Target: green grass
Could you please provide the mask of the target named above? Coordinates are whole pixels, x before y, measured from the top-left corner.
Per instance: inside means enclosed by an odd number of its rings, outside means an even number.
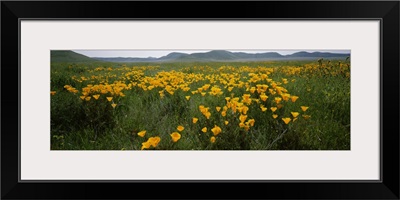
[[[193,63],[188,62],[176,63],[125,63],[85,62],[76,64],[59,62],[51,64],[51,90],[57,92],[51,99],[51,150],[140,150],[143,144],[149,137],[158,136],[162,139],[155,149],[160,150],[350,150],[350,78],[340,74],[331,75],[324,72],[337,72],[339,61],[324,62],[322,68],[317,71],[290,75],[283,71],[288,66],[295,67],[316,66],[320,64],[316,61],[288,61],[270,62],[237,62],[227,63],[223,62]],[[291,95],[296,95],[300,97],[295,103],[285,103],[283,108],[278,110],[279,115],[278,119],[272,119],[271,109],[261,113],[256,103],[249,104],[248,119],[255,118],[255,126],[246,131],[238,126],[238,119],[228,114],[229,124],[223,125],[225,119],[215,110],[215,106],[224,106],[226,102],[224,98],[232,93],[237,97],[241,97],[245,93],[244,88],[235,88],[230,92],[223,88],[224,93],[221,97],[193,95],[189,92],[209,82],[205,80],[190,85],[191,90],[187,92],[180,90],[175,91],[174,95],[167,94],[161,99],[157,88],[150,91],[144,91],[140,88],[134,87],[130,90],[124,90],[125,97],[120,97],[117,105],[114,109],[105,101],[82,101],[79,97],[79,93],[74,95],[63,88],[69,84],[80,91],[89,84],[98,84],[97,80],[90,80],[78,82],[76,78],[98,75],[109,76],[108,83],[120,80],[126,72],[123,68],[131,68],[136,66],[143,70],[145,76],[154,76],[161,71],[174,71],[186,73],[202,73],[206,76],[218,73],[217,69],[222,66],[231,66],[236,69],[246,65],[250,68],[265,67],[276,69],[269,77],[277,82],[285,78],[290,82],[284,86]],[[306,113],[312,117],[307,120],[301,118],[286,125],[280,118],[284,116],[289,117],[291,111],[297,111],[301,113],[300,105],[310,106]],[[180,140],[176,143],[172,143],[170,134],[177,131],[178,124],[185,127]],[[209,141],[212,134],[210,130],[216,123],[222,130],[214,144]],[[199,104],[210,107],[211,117],[208,121],[199,111]],[[95,72],[97,67],[110,68],[114,70]],[[146,136],[142,138],[136,134],[142,130],[147,130]],[[194,125],[191,117],[198,117],[199,121]],[[208,129],[208,134],[200,131],[205,125]],[[273,106],[271,99],[267,99],[267,107]],[[241,77],[248,77],[248,73],[241,72]],[[188,95],[192,96],[189,101],[184,98]],[[148,64],[157,67],[147,68]],[[201,65],[205,71],[198,70]],[[340,61],[346,66],[348,62]]]

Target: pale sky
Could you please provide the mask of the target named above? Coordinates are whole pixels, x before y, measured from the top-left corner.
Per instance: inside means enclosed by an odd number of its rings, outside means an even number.
[[[194,53],[207,52],[212,50],[73,50],[74,52],[85,55],[89,57],[137,57],[141,58],[152,57],[161,57],[167,55],[172,52],[188,53],[189,54]],[[292,54],[301,51],[314,52],[318,51],[320,52],[343,53],[350,53],[350,50],[227,50],[233,52],[257,53],[276,52],[282,55]]]

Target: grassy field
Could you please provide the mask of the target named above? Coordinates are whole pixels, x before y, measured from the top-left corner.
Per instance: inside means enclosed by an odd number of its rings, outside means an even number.
[[[350,61],[337,61],[316,60],[312,61],[241,62],[223,63],[212,62],[206,63],[121,63],[82,62],[78,64],[55,62],[51,64],[51,150],[58,150],[278,150],[350,150]]]

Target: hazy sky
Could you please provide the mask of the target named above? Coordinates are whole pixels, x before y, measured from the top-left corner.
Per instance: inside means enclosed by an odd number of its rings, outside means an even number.
[[[89,57],[144,57],[159,57],[164,56],[172,52],[191,53],[207,52],[212,50],[72,50],[75,52],[85,55]],[[227,51],[236,52],[256,53],[275,52],[279,53],[282,55],[292,54],[296,52],[302,51],[313,52],[317,51],[321,52],[344,53],[350,53],[350,50],[229,50]]]

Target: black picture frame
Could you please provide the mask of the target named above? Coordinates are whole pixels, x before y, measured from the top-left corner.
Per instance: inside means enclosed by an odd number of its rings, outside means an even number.
[[[234,1],[221,1],[217,2],[205,1],[169,1],[119,1],[115,2],[101,1],[58,1],[1,1],[1,91],[2,97],[1,108],[1,199],[165,199],[204,199],[208,198],[225,199],[382,199],[399,199],[399,65],[399,11],[400,3],[396,1],[291,1],[254,1],[250,2]],[[19,19],[165,19],[201,19],[205,20],[222,19],[334,19],[338,20],[359,19],[381,19],[381,147],[381,181],[376,182],[364,181],[351,182],[341,181],[330,182],[320,181],[174,181],[117,182],[75,181],[45,182],[19,182],[19,141],[18,134],[21,128],[19,122],[21,109],[20,104],[19,55]],[[159,188],[166,188],[171,192],[160,192]],[[162,10],[153,10],[154,7],[165,8]]]

